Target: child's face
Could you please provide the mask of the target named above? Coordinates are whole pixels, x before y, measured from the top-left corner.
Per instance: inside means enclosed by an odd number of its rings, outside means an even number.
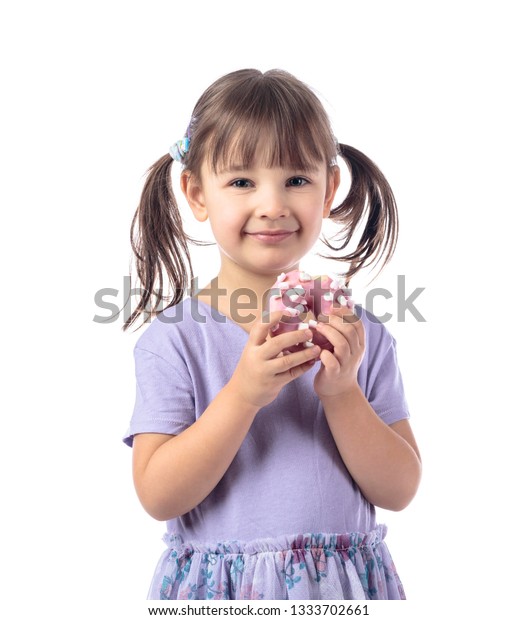
[[[339,182],[339,167],[330,168],[323,163],[308,171],[295,170],[276,167],[270,168],[255,164],[248,169],[231,169],[213,172],[206,163],[202,166],[201,182],[189,182],[187,173],[181,183],[195,217],[201,222],[208,218],[222,256],[222,261],[230,260],[244,269],[261,274],[275,274],[296,265],[301,258],[310,251],[320,234],[323,218],[328,216]]]

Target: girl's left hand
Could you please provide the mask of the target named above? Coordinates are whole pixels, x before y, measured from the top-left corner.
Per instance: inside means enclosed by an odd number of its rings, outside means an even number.
[[[339,395],[346,392],[353,387],[357,386],[357,373],[365,352],[365,330],[362,322],[352,309],[345,307],[331,309],[331,315],[321,315],[316,329],[327,338],[334,348],[334,352],[323,349],[320,356],[321,366],[315,377],[314,387],[319,398]]]

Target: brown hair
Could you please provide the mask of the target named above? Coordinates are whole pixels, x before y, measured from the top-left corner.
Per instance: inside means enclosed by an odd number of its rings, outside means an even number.
[[[365,221],[357,246],[347,254],[327,257],[349,264],[343,274],[348,282],[359,270],[382,260],[382,267],[388,262],[395,248],[398,230],[396,203],[390,186],[377,166],[358,150],[337,142],[331,129],[329,119],[320,101],[309,87],[285,71],[272,70],[265,73],[252,69],[244,69],[225,75],[209,86],[197,102],[186,134],[190,140],[190,146],[182,161],[185,168],[199,178],[203,162],[207,161],[214,171],[233,165],[250,166],[256,157],[258,135],[269,140],[261,155],[266,166],[288,167],[303,170],[324,162],[332,167],[338,154],[345,160],[351,175],[351,186],[344,201],[332,209],[329,218],[340,225],[341,231],[334,238],[339,242],[336,247],[326,239],[322,241],[336,254],[344,250]],[[185,234],[179,209],[172,189],[171,170],[173,160],[168,153],[150,167],[141,198],[131,226],[131,242],[136,261],[137,275],[143,287],[138,305],[123,326],[124,331],[144,312],[151,316],[164,309],[163,302],[167,300],[169,306],[177,304],[192,285],[193,275],[188,243],[203,244]],[[172,289],[172,296],[168,300],[163,291],[164,279]]]

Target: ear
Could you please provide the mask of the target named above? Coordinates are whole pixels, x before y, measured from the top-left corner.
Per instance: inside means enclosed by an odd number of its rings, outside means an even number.
[[[205,205],[204,197],[201,184],[197,178],[188,169],[181,172],[180,183],[181,189],[197,221],[202,222],[206,221],[208,218],[208,214]]]
[[[328,175],[326,191],[324,203],[323,216],[324,218],[328,218],[340,183],[340,168],[335,165],[330,168]]]

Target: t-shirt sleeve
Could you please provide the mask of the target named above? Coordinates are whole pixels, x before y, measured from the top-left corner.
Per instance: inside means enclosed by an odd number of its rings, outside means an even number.
[[[403,381],[397,359],[396,341],[382,325],[378,325],[378,334],[382,337],[374,338],[369,351],[368,367],[365,378],[366,387],[365,392],[367,399],[380,418],[388,425],[410,417],[409,410],[404,391]]]
[[[167,360],[156,353],[142,348],[137,345],[134,350],[136,382],[136,394],[134,410],[129,427],[123,439],[127,445],[132,446],[133,442],[133,436],[140,433],[158,433],[176,435],[183,431],[195,421],[195,414],[193,384],[186,365],[179,355],[177,359]]]

